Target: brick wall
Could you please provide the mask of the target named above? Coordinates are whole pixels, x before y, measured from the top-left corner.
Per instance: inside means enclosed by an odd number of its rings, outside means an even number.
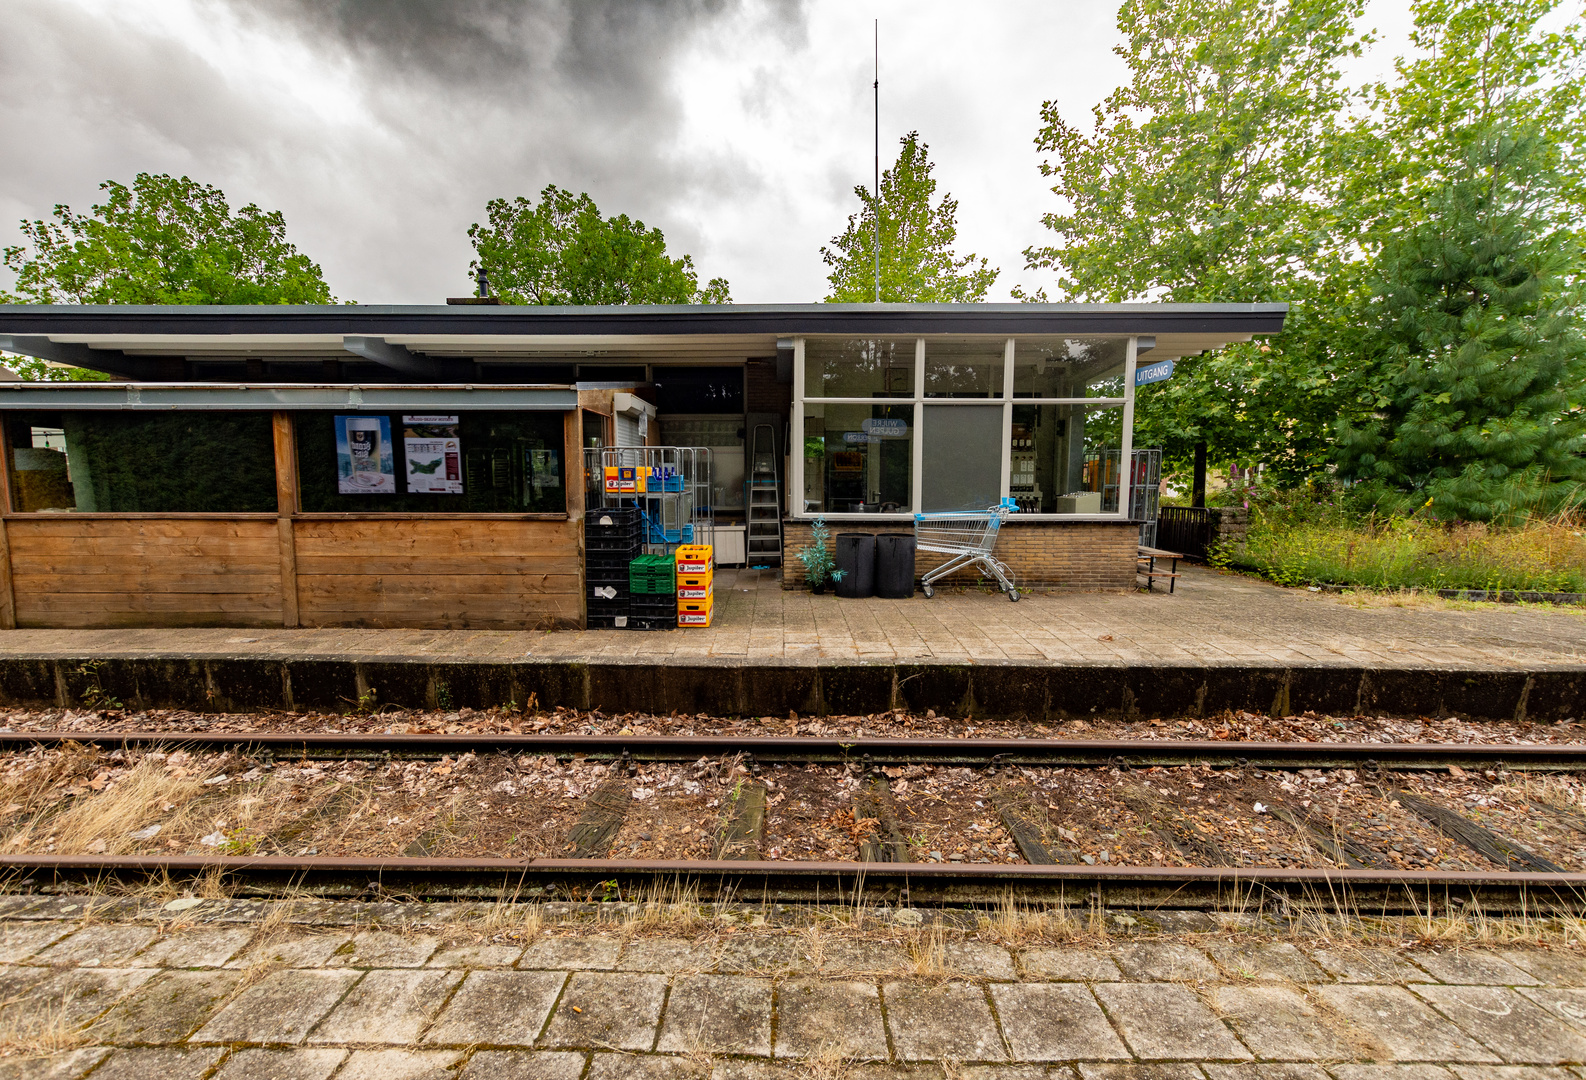
[[[776,381],[776,363],[774,359],[764,360],[751,359],[746,362],[746,411],[752,413],[773,413],[787,415],[791,412],[792,390],[791,383],[783,384]]]
[[[1101,522],[1022,521],[1011,519],[1002,526],[994,554],[1012,570],[1016,587],[1076,591],[1128,590],[1134,588],[1139,529],[1136,524]],[[784,561],[782,581],[785,590],[804,587],[804,567],[793,552],[810,541],[810,521],[784,521]],[[913,532],[910,523],[827,523],[832,537],[839,532]],[[945,561],[947,556],[922,553],[916,557],[916,576]],[[953,584],[975,584],[980,572],[973,569],[953,575],[948,581]]]

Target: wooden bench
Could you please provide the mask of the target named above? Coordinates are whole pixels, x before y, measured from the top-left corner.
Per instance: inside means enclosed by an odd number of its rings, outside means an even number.
[[[1184,557],[1182,554],[1146,546],[1140,545],[1137,552],[1137,575],[1146,577],[1148,591],[1152,591],[1156,578],[1168,579],[1170,595],[1175,591],[1177,576],[1177,562]],[[1158,559],[1169,560],[1170,570],[1158,571],[1155,564]]]

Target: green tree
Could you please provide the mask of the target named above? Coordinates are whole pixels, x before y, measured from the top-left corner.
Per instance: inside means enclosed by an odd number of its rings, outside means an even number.
[[[250,204],[233,213],[220,189],[188,179],[139,173],[130,188],[111,180],[99,185],[107,197],[84,216],[61,204],[55,207],[52,221],[22,221],[25,244],[4,248],[2,263],[16,274],[16,301],[46,304],[322,304],[335,302],[317,265],[286,241],[284,216]]]
[[[701,289],[691,256],[669,257],[663,233],[625,215],[604,218],[590,196],[548,185],[540,193],[538,205],[526,197],[491,200],[487,205],[487,224],[473,223],[468,233],[477,254],[470,269],[484,268],[496,292],[506,303],[554,305],[731,304],[729,283],[723,278],[712,279]]]
[[[1367,41],[1353,29],[1361,0],[1125,0],[1117,16],[1125,42],[1115,50],[1129,65],[1131,79],[1093,109],[1094,127],[1088,134],[1065,122],[1055,102],[1045,102],[1036,145],[1046,156],[1041,168],[1064,206],[1042,218],[1056,242],[1025,251],[1029,268],[1054,270],[1063,295],[1082,301],[1253,302],[1287,301],[1293,304],[1284,333],[1268,343],[1239,345],[1181,362],[1173,380],[1141,390],[1136,409],[1136,445],[1160,445],[1180,464],[1201,440],[1209,443],[1215,460],[1259,459],[1280,475],[1300,477],[1325,466],[1341,399],[1347,402],[1354,364],[1335,323],[1361,285],[1349,272],[1349,219],[1335,192],[1348,93],[1340,86],[1339,64]]]
[[[1369,133],[1378,148],[1357,201],[1371,209],[1366,245],[1374,251],[1374,288],[1360,320],[1368,328],[1361,345],[1373,375],[1364,395],[1369,415],[1340,425],[1339,469],[1383,508],[1408,509],[1430,502],[1436,516],[1502,521],[1532,510],[1549,510],[1577,497],[1586,475],[1586,344],[1580,331],[1582,250],[1582,85],[1578,67],[1586,47],[1574,25],[1562,33],[1543,33],[1538,22],[1557,6],[1553,0],[1519,0],[1500,6],[1469,0],[1421,0],[1414,7],[1419,60],[1400,63],[1394,86],[1375,88],[1382,119]]]
[[[859,185],[854,188],[862,209],[848,218],[846,230],[821,249],[824,261],[831,269],[828,302],[861,303],[876,300],[876,222],[880,217],[880,301],[902,303],[980,303],[1000,272],[975,255],[955,255],[957,200],[946,194],[933,206],[936,185],[927,146],[914,131],[900,139],[901,149],[896,164],[881,175],[879,207],[874,193]]]

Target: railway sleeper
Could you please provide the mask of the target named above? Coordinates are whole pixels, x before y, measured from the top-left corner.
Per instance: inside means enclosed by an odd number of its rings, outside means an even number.
[[[1221,846],[1196,823],[1142,785],[1130,784],[1123,789],[1122,798],[1126,805],[1143,817],[1156,835],[1184,856],[1204,866],[1224,866],[1235,865]]]
[[[1033,865],[1072,865],[1080,861],[1073,853],[1064,848],[1049,844],[1045,837],[1045,831],[1036,819],[1040,812],[1034,810],[1032,802],[1016,789],[1003,788],[993,792],[991,798],[1003,826],[1018,848],[1025,861]]]
[[[888,779],[882,772],[872,772],[866,776],[855,796],[854,807],[855,826],[861,862],[907,863],[912,861],[909,844],[899,825]],[[874,822],[873,830],[864,830],[866,822]]]
[[[1548,872],[1565,872],[1563,867],[1476,823],[1448,808],[1398,789],[1389,789],[1386,794],[1401,805],[1435,826],[1444,834],[1493,862],[1512,871]]]
[[[622,778],[613,778],[604,781],[586,798],[583,810],[578,820],[569,831],[568,840],[571,858],[580,859],[608,858],[617,835],[632,803],[628,781]]]
[[[720,860],[754,860],[760,858],[764,840],[767,803],[767,788],[762,782],[746,781],[737,785],[724,801],[722,818],[712,845],[712,858]]]
[[[1281,804],[1269,804],[1266,809],[1269,814],[1302,832],[1314,846],[1340,865],[1357,869],[1386,868],[1390,865],[1381,854],[1368,846],[1353,840],[1306,813],[1298,812]]]

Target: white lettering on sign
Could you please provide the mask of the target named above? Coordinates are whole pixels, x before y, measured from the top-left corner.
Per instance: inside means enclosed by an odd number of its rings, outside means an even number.
[[[882,419],[872,418],[863,420],[861,427],[864,434],[875,437],[886,438],[903,438],[908,436],[907,422],[901,419]]]
[[[1175,360],[1168,360],[1137,368],[1135,382],[1137,387],[1169,379],[1174,373]]]

